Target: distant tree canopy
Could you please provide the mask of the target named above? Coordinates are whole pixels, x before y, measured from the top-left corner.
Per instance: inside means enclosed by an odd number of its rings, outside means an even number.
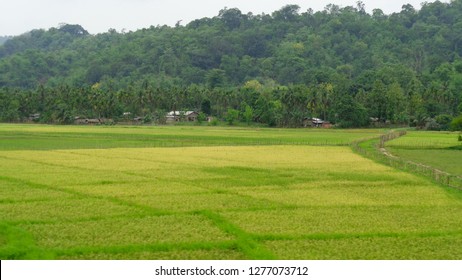
[[[89,32],[85,30],[82,26],[78,25],[66,24],[62,24],[60,28],[59,29],[60,31],[65,32],[73,36],[85,36],[89,35]]]
[[[424,3],[419,11],[409,4],[403,6],[400,12],[387,15],[377,8],[369,15],[361,1],[355,6],[341,7],[331,4],[322,11],[301,11],[298,5],[287,5],[269,15],[243,14],[238,8],[223,8],[216,17],[197,19],[184,26],[153,26],[134,32],[120,33],[112,29],[103,34],[91,35],[80,25],[65,24],[48,30],[34,30],[6,41],[0,48],[0,121],[21,121],[36,113],[40,113],[42,122],[62,122],[63,116],[118,117],[121,112],[144,115],[176,109],[198,110],[225,119],[230,110],[238,110],[240,119],[248,123],[254,121],[276,126],[300,126],[305,117],[319,117],[344,126],[367,126],[371,118],[376,123],[405,124],[424,127],[431,119],[441,127],[450,127],[451,118],[460,115],[462,106],[462,0],[454,0],[449,3]]]
[[[2,45],[8,40],[12,38],[12,36],[0,36],[0,46]]]

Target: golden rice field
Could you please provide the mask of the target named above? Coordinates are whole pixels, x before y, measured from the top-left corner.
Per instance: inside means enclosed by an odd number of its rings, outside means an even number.
[[[0,126],[0,259],[462,259],[462,192],[437,185],[424,178],[381,165],[354,153],[347,144],[355,139],[375,136],[381,131],[227,129],[213,128],[103,128],[28,126]],[[195,145],[162,146],[157,133],[173,140],[176,132],[183,143],[189,136],[202,143]],[[90,138],[100,139],[102,131],[112,137],[108,144],[99,148],[91,147]],[[67,142],[54,148],[43,138],[57,144],[62,136]],[[132,135],[144,135],[143,141]],[[119,139],[130,139],[130,145]],[[230,139],[238,139],[235,146]],[[39,136],[34,143],[34,132]],[[152,138],[159,141],[152,145]]]

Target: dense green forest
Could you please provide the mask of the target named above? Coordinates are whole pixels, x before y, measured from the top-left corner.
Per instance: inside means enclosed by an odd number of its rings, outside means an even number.
[[[34,30],[6,41],[0,48],[0,121],[25,121],[33,114],[40,114],[39,122],[72,123],[75,116],[119,119],[125,111],[155,122],[169,110],[194,110],[220,118],[238,115],[242,121],[262,123],[266,125],[294,127],[301,126],[304,118],[317,117],[345,127],[370,125],[373,118],[376,125],[382,123],[425,127],[431,129],[447,129],[451,120],[462,112],[462,0],[454,0],[449,3],[432,2],[416,8],[408,4],[403,6],[401,12],[388,15],[378,8],[367,14],[364,4],[358,1],[356,6],[340,7],[331,3],[322,11],[301,11],[297,5],[288,5],[270,14],[243,14],[238,8],[224,8],[216,17],[197,19],[184,26],[179,23],[174,27],[154,26],[133,32],[123,33],[112,30],[102,34],[92,35],[79,25],[68,24],[46,30]]]

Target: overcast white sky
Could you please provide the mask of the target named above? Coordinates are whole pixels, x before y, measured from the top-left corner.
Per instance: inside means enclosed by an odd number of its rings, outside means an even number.
[[[253,14],[270,13],[288,4],[296,4],[300,6],[302,12],[310,8],[316,11],[323,10],[326,5],[332,3],[342,7],[349,6],[356,6],[356,0],[250,0],[126,0],[0,0],[0,35],[18,35],[33,29],[56,27],[61,23],[80,24],[92,34],[105,32],[112,28],[121,31],[122,29],[133,30],[159,25],[174,25],[177,21],[182,20],[182,24],[186,24],[192,20],[205,17],[217,16],[219,11],[225,7],[232,8],[239,8],[243,13],[252,12]],[[380,8],[387,14],[400,11],[403,4],[412,4],[417,10],[421,7],[420,3],[426,0],[363,0],[369,13],[373,8]],[[451,0],[444,0],[440,2],[448,2]],[[429,3],[435,0],[428,0]]]

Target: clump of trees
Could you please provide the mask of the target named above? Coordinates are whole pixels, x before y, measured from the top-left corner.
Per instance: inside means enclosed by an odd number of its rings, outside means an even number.
[[[243,14],[238,8],[222,9],[216,17],[195,20],[184,26],[154,26],[134,32],[122,33],[112,30],[102,34],[91,35],[79,25],[65,25],[47,30],[36,30],[10,39],[0,46],[0,121],[24,121],[34,114],[40,114],[39,122],[71,123],[75,116],[119,118],[124,112],[157,120],[162,112],[173,110],[195,110],[224,119],[236,119],[247,123],[257,122],[271,126],[301,127],[303,118],[316,117],[331,121],[343,127],[362,126],[386,124],[408,125],[431,129],[451,129],[453,120],[462,110],[462,0],[454,0],[449,3],[424,3],[419,11],[410,5],[404,5],[401,12],[387,15],[377,8],[370,14],[366,13],[363,2],[343,8],[330,4],[321,12],[301,11],[297,5],[288,5],[269,15]]]

